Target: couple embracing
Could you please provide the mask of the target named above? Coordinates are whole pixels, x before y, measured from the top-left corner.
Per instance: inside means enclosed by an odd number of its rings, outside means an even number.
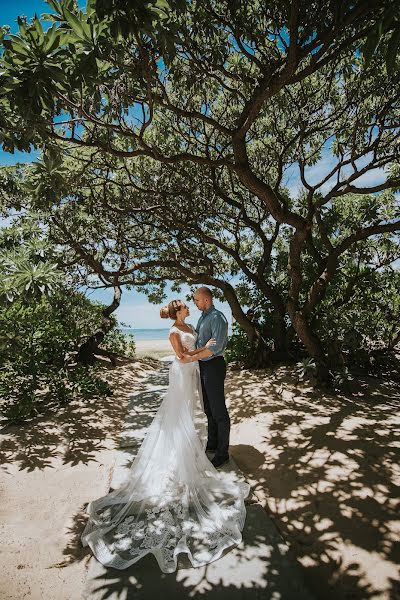
[[[185,319],[190,315],[188,306],[181,300],[174,300],[160,310],[160,315],[164,318],[168,317],[174,320],[169,337],[177,358],[183,364],[195,362],[199,365],[204,409],[208,422],[208,435],[206,451],[214,454],[212,464],[217,468],[229,460],[229,448],[230,418],[226,407],[224,391],[224,384],[226,373],[226,363],[223,355],[228,341],[228,322],[223,313],[214,307],[212,293],[209,288],[203,286],[198,288],[194,296],[194,302],[202,313],[195,330],[192,325],[186,324]]]
[[[82,546],[90,546],[94,555],[103,565],[119,569],[125,569],[149,553],[153,554],[164,574],[174,572],[177,568],[178,554],[186,554],[193,567],[203,566],[219,558],[224,550],[240,543],[246,516],[245,498],[249,495],[250,487],[236,472],[216,469],[228,461],[230,421],[225,403],[224,386],[226,367],[223,355],[227,342],[228,325],[225,316],[213,306],[211,290],[200,286],[193,299],[202,313],[196,328],[184,322],[190,311],[183,301],[173,301],[161,309],[161,316],[173,319],[169,338],[176,355],[169,367],[169,380],[167,390],[130,467],[125,481],[119,488],[89,503],[86,509],[89,518],[81,536]],[[215,453],[211,462],[208,457],[208,452]]]

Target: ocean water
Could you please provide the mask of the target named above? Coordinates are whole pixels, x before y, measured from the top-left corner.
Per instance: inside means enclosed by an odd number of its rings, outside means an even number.
[[[120,327],[120,330],[125,334],[123,335],[131,336],[133,335],[135,340],[139,341],[146,340],[168,340],[170,328],[150,329],[131,328],[125,327]],[[231,326],[228,330],[228,335],[231,335]]]
[[[168,340],[169,334],[169,328],[155,329],[146,329],[134,328],[120,327],[120,329],[125,335],[130,336],[134,336],[135,340],[139,341],[146,340]]]

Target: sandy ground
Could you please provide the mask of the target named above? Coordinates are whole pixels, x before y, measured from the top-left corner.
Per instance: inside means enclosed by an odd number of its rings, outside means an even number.
[[[336,395],[323,394],[298,381],[293,367],[280,367],[273,371],[255,372],[242,371],[231,373],[227,385],[231,423],[231,452],[238,465],[255,487],[256,495],[272,517],[303,566],[306,582],[317,598],[324,600],[392,600],[400,599],[400,460],[400,388],[371,378],[360,378],[354,385],[353,393]]]
[[[128,403],[129,395],[154,368],[149,365],[131,361],[114,369],[104,368],[104,377],[115,391],[115,395],[84,402],[73,401],[58,412],[49,413],[46,417],[38,417],[23,426],[10,426],[2,429],[0,448],[0,532],[2,543],[2,552],[0,558],[0,600],[43,600],[81,600],[90,550],[81,546],[80,536],[87,518],[83,511],[89,501],[107,493],[115,457],[116,441]]]
[[[169,340],[135,340],[136,350],[136,356],[139,358],[147,357],[160,358],[171,355],[173,355],[174,352],[170,343]]]
[[[293,367],[280,367],[272,371],[229,371],[226,384],[228,406],[231,418],[231,453],[255,489],[258,497],[296,553],[308,585],[320,600],[393,600],[400,597],[399,556],[400,544],[399,492],[400,486],[399,451],[400,442],[399,389],[372,379],[358,381],[352,394],[333,396],[314,391],[297,380]],[[132,389],[138,389],[146,376],[159,367],[157,361],[134,361],[103,372],[115,391],[114,396],[69,404],[59,412],[36,418],[24,426],[3,428],[0,449],[1,535],[3,551],[0,561],[0,600],[42,599],[81,600],[86,567],[91,551],[80,546],[80,536],[85,522],[84,507],[91,500],[107,492],[115,456],[116,440]]]

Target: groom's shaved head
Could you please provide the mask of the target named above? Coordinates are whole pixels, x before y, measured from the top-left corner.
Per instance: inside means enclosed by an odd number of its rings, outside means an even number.
[[[204,286],[200,286],[196,291],[194,295],[194,301],[198,309],[203,311],[209,308],[213,303],[213,296],[212,292],[209,287]]]
[[[212,300],[213,296],[212,292],[209,287],[204,286],[202,286],[197,289],[196,293],[198,293],[207,297],[211,300]]]

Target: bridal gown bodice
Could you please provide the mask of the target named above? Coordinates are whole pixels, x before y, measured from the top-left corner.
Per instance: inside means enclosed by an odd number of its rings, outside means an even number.
[[[175,356],[169,368],[169,387],[174,389],[174,394],[170,394],[171,400],[177,401],[180,397],[182,401],[190,406],[192,418],[194,418],[194,413],[196,406],[204,412],[201,390],[200,377],[199,362],[195,361],[187,363],[184,363]],[[196,350],[197,331],[190,332],[180,330],[177,326],[172,326],[169,333],[178,333],[183,347],[189,351]]]
[[[124,569],[148,553],[153,553],[163,573],[175,572],[177,566],[177,555],[181,552],[186,553],[194,567],[204,565],[217,559],[225,548],[241,542],[246,512],[244,501],[251,487],[232,472],[218,472],[206,456],[207,429],[198,361],[183,363],[176,357],[170,362],[168,387],[158,410],[132,463],[126,480],[121,487],[89,503],[86,512],[90,515],[81,538],[83,546],[89,545],[96,558],[105,566]],[[183,331],[173,326],[169,332],[178,332],[183,346],[190,350],[195,349],[197,333]]]
[[[188,331],[184,331],[173,325],[170,329],[170,333],[178,333],[181,339],[182,344],[186,349],[190,351],[195,350],[196,347],[197,333],[194,329],[190,332]],[[191,364],[195,365],[198,365],[198,361]],[[190,364],[192,363],[185,363]]]

